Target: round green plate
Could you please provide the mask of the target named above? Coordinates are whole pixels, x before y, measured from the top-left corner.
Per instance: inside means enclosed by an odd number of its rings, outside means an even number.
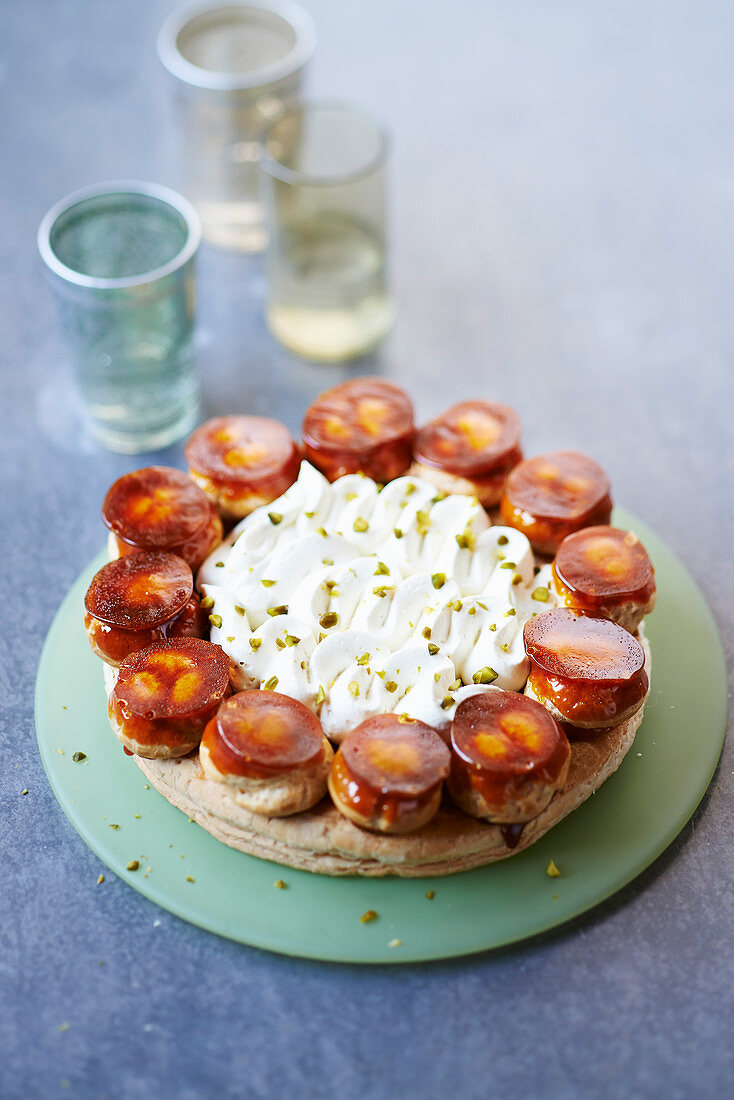
[[[36,683],[36,732],[45,769],[60,805],[87,844],[116,873],[157,904],[191,922],[226,937],[274,951],[327,960],[377,963],[439,959],[496,947],[545,931],[584,912],[627,884],[663,851],[694,812],[715,770],[725,733],[726,689],[724,660],[714,621],[695,582],[663,542],[637,520],[618,511],[616,521],[640,534],[655,563],[659,594],[657,607],[647,624],[653,655],[652,691],[636,742],[616,774],[590,799],[531,848],[501,863],[447,877],[418,880],[334,878],[293,870],[231,850],[190,821],[150,787],[109,730],[101,666],[88,645],[82,623],[82,598],[101,556],[82,573],[62,603],[45,642]],[[681,674],[680,639],[686,640],[686,675]],[[550,860],[561,870],[558,879],[545,874]],[[362,924],[360,916],[373,909],[378,918]],[[136,872],[125,869],[135,859],[141,864]],[[74,762],[75,752],[86,753],[86,760]]]

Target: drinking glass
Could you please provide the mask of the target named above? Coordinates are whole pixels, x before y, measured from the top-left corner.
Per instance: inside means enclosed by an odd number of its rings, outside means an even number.
[[[267,182],[266,195],[270,237],[266,258],[267,289],[266,316],[270,331],[285,347],[306,358],[339,362],[362,355],[376,346],[391,327],[394,309],[388,290],[386,256],[386,195],[385,172],[388,143],[384,130],[365,114],[336,103],[316,103],[294,107],[273,125],[266,139],[262,167]]]
[[[198,216],[189,203],[176,193],[158,185],[129,181],[116,181],[81,189],[61,200],[43,218],[38,233],[38,247],[46,265],[72,355],[74,372],[82,394],[91,434],[106,447],[126,454],[164,447],[193,429],[199,413],[199,392],[194,363],[194,264],[201,233]]]
[[[287,0],[235,0],[223,5],[201,4],[175,11],[162,26],[158,40],[158,54],[163,65],[176,78],[174,102],[184,190],[201,215],[204,239],[215,245],[246,251],[262,250],[266,239],[257,167],[265,131],[299,95],[303,71],[315,48],[315,32],[310,18],[298,5]]]

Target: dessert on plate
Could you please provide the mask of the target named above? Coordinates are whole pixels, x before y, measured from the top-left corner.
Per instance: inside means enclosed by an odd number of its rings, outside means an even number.
[[[464,401],[415,431],[411,399],[398,386],[380,379],[360,378],[325,391],[305,413],[301,452],[284,426],[257,417],[221,417],[198,428],[185,450],[194,482],[178,471],[156,466],[121,477],[107,495],[103,514],[121,557],[98,572],[87,596],[86,613],[91,645],[105,662],[112,728],[154,787],[222,842],[255,855],[322,873],[417,876],[449,873],[501,859],[527,847],[580,804],[615,771],[634,740],[649,689],[650,656],[642,622],[655,600],[654,572],[643,546],[632,533],[612,527],[608,477],[591,458],[567,450],[523,460],[518,414],[495,401]],[[243,516],[224,538],[221,525]]]

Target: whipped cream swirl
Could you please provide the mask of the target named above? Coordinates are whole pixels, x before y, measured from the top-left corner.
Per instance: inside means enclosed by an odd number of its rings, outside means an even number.
[[[328,737],[337,742],[368,716],[392,712],[419,719],[438,729],[446,728],[459,701],[491,686],[520,691],[529,673],[521,633],[526,620],[556,604],[549,565],[538,570],[527,537],[511,528],[493,525],[475,497],[437,494],[434,486],[416,477],[401,477],[381,488],[367,476],[347,475],[332,484],[305,461],[297,481],[279,498],[243,519],[202,565],[196,583],[203,594],[213,600],[211,638],[225,649],[241,670],[240,686],[272,688],[298,699],[317,713]]]

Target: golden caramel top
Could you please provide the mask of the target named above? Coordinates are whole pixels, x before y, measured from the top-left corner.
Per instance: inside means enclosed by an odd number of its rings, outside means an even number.
[[[314,401],[305,414],[302,431],[305,444],[313,450],[361,453],[413,433],[413,407],[409,397],[399,386],[379,378],[371,377],[359,377],[327,390]]]
[[[520,421],[514,410],[503,404],[474,400],[456,404],[418,431],[414,444],[414,456],[421,464],[461,476],[478,476],[505,471],[521,460],[520,441]]]
[[[511,506],[534,517],[579,521],[600,508],[611,510],[610,486],[607,476],[598,464],[589,457],[573,451],[558,451],[527,459],[519,464],[509,475],[504,495]]]
[[[540,768],[548,769],[558,774],[570,752],[566,737],[552,715],[543,706],[527,696],[497,689],[483,694],[471,696],[458,705],[453,719],[451,733],[452,748],[464,762],[476,771],[503,777],[510,775],[523,775]]]
[[[214,515],[213,506],[201,489],[192,482],[182,471],[170,467],[152,466],[135,471],[120,478],[110,487],[103,504],[102,517],[106,525],[122,541],[143,549],[163,549],[187,542],[206,526]]]
[[[190,716],[205,710],[219,702],[225,697],[229,684],[229,658],[220,646],[198,638],[181,638],[158,642],[127,657],[122,663],[113,695],[129,714],[150,720]]]
[[[631,532],[607,526],[592,526],[567,536],[560,545],[553,564],[556,586],[578,596],[580,602],[589,607],[632,600],[647,602],[655,590],[654,571],[646,550],[637,537]]]
[[[436,731],[421,721],[403,720],[394,714],[385,714],[368,719],[346,736],[338,751],[354,781],[384,795],[413,799],[432,789],[448,775],[450,756],[448,750]]]
[[[624,682],[636,676],[644,668],[645,656],[641,645],[633,635],[613,621],[566,608],[557,608],[536,616],[524,625],[524,638],[525,650],[533,665],[537,666],[547,675],[573,681],[585,681]]]
[[[318,718],[298,700],[276,692],[257,690],[249,690],[234,695],[223,704],[204,732],[203,743],[208,750],[213,764],[220,772],[254,778],[267,778],[306,767],[323,755],[323,732]]]
[[[160,625],[181,612],[193,594],[193,577],[189,565],[178,556],[165,552],[145,552],[119,558],[103,566],[94,577],[85,596],[85,606],[90,615],[104,623],[124,630],[141,631]]]
[[[278,421],[270,418],[232,415],[211,419],[199,427],[190,437],[185,448],[186,461],[191,470],[212,478],[242,485],[254,485],[276,478],[287,477],[289,485],[296,477],[301,462],[296,443],[287,428]]]

